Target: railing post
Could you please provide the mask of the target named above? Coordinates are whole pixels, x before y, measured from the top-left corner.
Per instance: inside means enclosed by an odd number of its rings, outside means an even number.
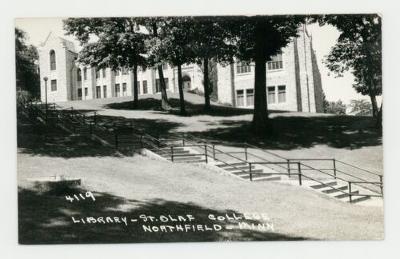
[[[333,159],[333,163],[334,175],[334,179],[336,179],[336,161],[337,160]]]
[[[142,149],[144,147],[143,142],[143,135],[140,135],[140,143]]]
[[[297,163],[298,167],[298,172],[299,184],[301,187],[302,183],[302,177],[301,166],[300,162]]]
[[[252,172],[252,165],[253,164],[249,163],[249,175],[250,181],[253,181]]]
[[[383,198],[383,176],[381,175],[379,175],[380,181],[380,187],[382,196]]]
[[[248,158],[247,147],[244,148],[245,155],[245,159],[247,162]]]
[[[351,183],[349,180],[348,184],[349,194],[349,202],[352,203],[352,192],[351,187]]]
[[[288,177],[292,176],[291,175],[290,163],[290,159],[287,159],[287,165]]]
[[[174,159],[174,150],[172,145],[171,147],[171,160],[173,163]]]
[[[205,159],[206,163],[208,163],[208,159],[207,150],[207,144],[204,145],[205,151]]]
[[[186,139],[182,138],[182,146],[185,146],[185,140]]]
[[[213,156],[214,161],[215,159],[215,144],[213,144],[212,146]]]

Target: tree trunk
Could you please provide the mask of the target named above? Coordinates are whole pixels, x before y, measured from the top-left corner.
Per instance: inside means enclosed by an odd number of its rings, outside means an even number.
[[[208,58],[204,58],[203,62],[204,76],[204,80],[203,78],[204,84],[204,93],[205,103],[204,110],[206,111],[210,111],[211,109],[210,102],[209,79],[208,62]]]
[[[157,67],[159,75],[160,84],[161,96],[161,106],[163,110],[170,110],[171,108],[171,107],[168,102],[168,98],[167,95],[165,82],[164,78],[162,65],[158,65]]]
[[[168,98],[167,96],[165,82],[164,78],[162,65],[158,65],[157,67],[159,75],[160,84],[161,94],[161,108],[164,110],[170,110],[171,108],[171,107],[168,102]],[[154,37],[158,38],[157,28],[157,24],[158,23],[154,22],[152,24],[153,33]]]
[[[178,69],[178,87],[179,91],[180,105],[180,111],[181,115],[186,115],[185,104],[183,89],[182,71],[180,63],[177,67]]]
[[[372,105],[372,109],[373,117],[376,118],[378,117],[378,107],[375,94],[370,94],[371,103]]]
[[[133,96],[134,94],[133,107],[135,109],[137,109],[138,105],[138,87],[137,72],[138,66],[136,65],[134,65],[133,70],[133,81],[134,79],[133,86]]]
[[[376,127],[380,130],[382,130],[382,117],[383,107],[383,103],[382,101],[380,109],[378,113],[376,124]]]
[[[255,53],[255,81],[254,88],[255,92],[254,101],[253,120],[252,122],[253,126],[253,130],[258,134],[265,133],[268,125],[268,116],[266,94],[266,30],[266,26],[263,22],[258,22],[256,26]]]

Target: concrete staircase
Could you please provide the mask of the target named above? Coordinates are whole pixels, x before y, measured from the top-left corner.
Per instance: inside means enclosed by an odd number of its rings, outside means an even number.
[[[239,162],[235,163],[219,163],[215,165],[233,175],[237,176],[245,180],[260,181],[274,181],[281,180],[281,177],[273,174],[272,171],[267,171],[267,169],[265,168],[256,168],[253,164],[251,167],[251,180],[250,177],[250,166],[248,163],[244,162]]]
[[[313,184],[308,187],[310,187],[333,198],[335,198],[346,202],[350,202],[350,193],[348,184],[339,180],[333,180],[329,181],[320,181],[323,183]],[[352,196],[351,199],[351,203],[356,203],[361,202],[367,200],[371,198],[370,196]],[[357,187],[353,185],[351,189],[351,195],[358,195],[360,192]]]
[[[205,156],[204,154],[200,154],[189,149],[190,148],[180,147],[175,147],[172,149],[169,147],[163,147],[165,148],[160,148],[157,152],[159,155],[165,158],[170,161],[176,162],[195,163],[199,163],[206,162]]]

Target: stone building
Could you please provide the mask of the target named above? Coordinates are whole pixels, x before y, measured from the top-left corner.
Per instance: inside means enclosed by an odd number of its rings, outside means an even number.
[[[101,98],[109,98],[125,96],[133,96],[133,73],[125,68],[114,72],[110,68],[98,69],[81,65],[76,62],[78,52],[73,43],[51,33],[41,46],[39,51],[41,82],[41,100],[45,101],[45,82],[42,78],[47,77],[47,101],[52,102],[60,102],[74,100],[85,100]],[[276,110],[315,112],[322,112],[323,95],[321,79],[314,51],[312,47],[312,38],[304,28],[299,28],[299,37],[295,39],[286,47],[282,49],[282,53],[275,56],[267,64],[267,92],[268,108]],[[215,89],[218,102],[236,107],[253,108],[254,86],[254,65],[238,61],[233,64],[224,66],[220,64],[216,64]],[[160,93],[160,83],[156,68],[150,68],[145,70],[138,70],[138,77],[139,95]],[[192,90],[203,91],[203,72],[197,64],[189,64],[182,67],[184,90]],[[177,69],[169,66],[163,66],[166,84],[168,92],[178,92]]]

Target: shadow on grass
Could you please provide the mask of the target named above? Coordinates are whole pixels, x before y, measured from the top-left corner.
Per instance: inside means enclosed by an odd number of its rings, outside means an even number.
[[[239,146],[245,142],[262,148],[288,150],[298,148],[307,148],[321,144],[336,148],[340,148],[355,149],[367,146],[376,146],[382,144],[382,135],[380,131],[375,128],[375,123],[373,119],[369,117],[343,116],[314,116],[312,117],[278,116],[270,119],[270,127],[269,131],[262,135],[257,135],[252,132],[250,121],[242,121],[226,120],[221,122],[220,125],[225,127],[211,129],[203,132],[191,132],[192,135],[210,141],[221,141],[233,146]]]
[[[187,114],[186,116],[191,116],[206,115],[226,117],[233,116],[244,115],[253,113],[253,109],[247,109],[215,105],[211,105],[211,111],[204,111],[204,104],[199,104],[185,101],[185,106]],[[158,111],[164,113],[175,114],[173,115],[181,116],[179,108],[180,106],[179,99],[175,98],[168,98],[169,102],[172,108],[171,110],[167,112],[162,110],[160,104],[160,100],[155,98],[147,98],[143,99],[138,99],[138,108],[135,110],[147,110]],[[125,102],[119,102],[107,104],[103,108],[122,110],[133,110],[133,101],[129,101]],[[285,111],[272,111],[275,113],[282,113]]]
[[[89,128],[77,128],[75,134],[71,134],[54,125],[47,126],[39,123],[34,123],[22,118],[18,118],[17,131],[17,145],[20,152],[35,155],[44,155],[54,157],[62,157],[66,158],[81,157],[94,157],[117,156],[125,155],[131,157],[134,153],[134,149],[132,146],[122,145],[125,143],[119,143],[119,149],[115,149],[115,133],[113,129],[116,128],[119,135],[119,128],[134,126],[133,127],[149,134],[156,136],[161,132],[168,132],[182,124],[161,120],[137,119],[127,119],[123,117],[105,116],[101,116],[97,115],[97,122],[104,130],[93,128],[93,134],[108,142],[111,146],[102,145],[96,140],[92,139],[89,132]],[[130,138],[134,138],[130,131],[128,136]]]
[[[238,222],[218,221],[212,221],[208,219],[208,214],[221,215],[228,213],[242,214],[235,211],[218,211],[193,204],[159,199],[139,201],[126,199],[106,193],[95,193],[96,201],[86,200],[72,203],[66,200],[64,195],[71,195],[87,191],[75,189],[46,193],[30,188],[19,188],[18,194],[19,210],[19,243],[24,244],[62,244],[111,243],[162,242],[190,242],[213,241],[252,241],[275,240],[304,240],[304,238],[285,235],[265,230],[242,228],[244,229],[229,229],[230,224]],[[153,232],[145,232],[142,225],[151,226],[159,226],[164,224],[174,226],[179,224],[202,225],[211,226],[216,223],[222,227],[221,231]],[[144,214],[158,218],[162,215],[171,215],[176,219],[178,215],[185,216],[190,213],[195,219],[190,222],[171,222],[163,223],[159,221],[151,223],[142,221],[139,216]],[[78,219],[88,217],[127,217],[127,224],[108,223],[104,224],[100,223],[94,224],[73,223],[72,218]],[[241,220],[249,224],[264,224],[261,220]],[[138,219],[138,222],[131,222],[130,219]]]

